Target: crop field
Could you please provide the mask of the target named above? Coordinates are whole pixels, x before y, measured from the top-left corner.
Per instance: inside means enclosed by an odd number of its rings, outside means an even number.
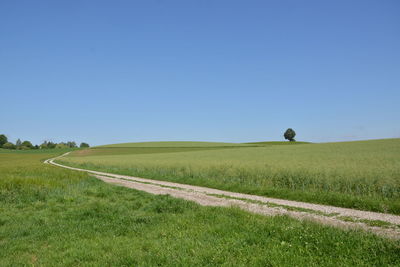
[[[257,143],[242,144],[238,143],[234,143],[212,142],[205,142],[183,141],[162,141],[160,142],[147,142],[129,143],[125,143],[115,144],[100,146],[98,147],[113,147],[111,148],[120,147],[143,147],[147,148],[152,147],[163,148],[161,147],[170,148],[183,148],[198,147],[196,148],[203,147],[235,147],[250,146]]]
[[[75,152],[60,160],[63,164],[90,169],[150,178],[204,186],[233,191],[345,207],[400,214],[400,139],[384,139],[379,140],[317,144],[282,145],[270,143],[261,143],[245,144],[237,146],[228,144],[222,147],[208,145],[201,147],[199,144],[188,146],[179,142],[168,143],[147,143],[148,147],[144,147],[144,143],[134,144],[114,145]]]
[[[291,145],[308,144],[312,144],[309,142],[304,142],[298,141],[294,142],[280,141],[268,141],[264,142],[257,142],[243,143],[246,145]]]
[[[202,207],[193,203],[166,196],[157,196],[126,188],[110,185],[82,173],[43,164],[43,160],[55,156],[61,152],[43,150],[10,152],[0,151],[0,266],[162,266],[213,266],[217,265],[236,266],[308,266],[312,265],[335,266],[339,265],[376,266],[400,265],[400,243],[360,231],[339,229],[308,222],[303,222],[286,217],[268,217],[251,214],[232,208]],[[200,151],[206,153],[212,151]]]

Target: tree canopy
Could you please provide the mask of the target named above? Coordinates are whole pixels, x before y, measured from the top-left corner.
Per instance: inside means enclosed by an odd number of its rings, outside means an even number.
[[[33,145],[31,141],[26,140],[22,141],[18,138],[15,144],[11,142],[9,142],[7,136],[3,134],[0,134],[0,148],[9,149],[29,150],[30,149],[52,149],[57,148],[59,149],[76,148],[78,147],[75,141],[72,141],[56,143],[51,141],[46,140],[40,145]],[[89,144],[82,142],[80,145],[81,148],[89,147]]]
[[[2,134],[0,136],[0,147],[4,147],[2,146],[8,142],[8,139],[6,135]]]
[[[16,146],[17,148],[21,146],[22,145],[22,141],[19,139],[17,139],[16,144]]]
[[[6,142],[8,143],[3,144],[2,148],[7,149],[15,149],[16,148],[14,144],[10,142]]]
[[[295,138],[296,133],[295,132],[292,128],[288,128],[285,132],[284,134],[284,138],[290,141],[295,141],[294,136]]]
[[[23,141],[22,144],[22,146],[28,147],[29,148],[33,148],[33,146],[31,142],[29,141]]]
[[[89,147],[89,144],[88,144],[84,142],[83,141],[80,145],[80,148],[85,148]]]

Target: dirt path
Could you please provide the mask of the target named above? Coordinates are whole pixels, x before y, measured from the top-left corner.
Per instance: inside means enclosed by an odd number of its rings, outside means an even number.
[[[108,173],[88,170],[66,166],[53,161],[69,153],[45,161],[45,162],[56,166],[74,170],[87,172],[100,179],[106,182],[139,190],[154,194],[167,194],[179,198],[195,202],[201,205],[208,206],[236,206],[242,209],[252,212],[265,215],[287,215],[298,219],[315,221],[323,224],[345,228],[359,228],[373,232],[377,234],[396,239],[400,239],[400,216],[396,215],[329,206],[325,205],[271,198],[253,195],[232,192],[209,188],[176,183]]]

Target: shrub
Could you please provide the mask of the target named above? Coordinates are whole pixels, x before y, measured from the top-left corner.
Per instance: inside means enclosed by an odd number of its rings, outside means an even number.
[[[80,144],[80,148],[85,148],[90,147],[89,144],[83,142]]]
[[[13,143],[9,142],[5,143],[2,147],[2,148],[7,149],[15,149],[16,147]]]
[[[68,141],[67,144],[68,147],[72,148],[76,148],[77,146],[75,142],[73,141]]]
[[[29,141],[24,141],[24,143],[23,141],[21,145],[26,147],[30,149],[34,147],[33,146],[31,142]]]
[[[57,149],[64,149],[70,147],[68,145],[62,142],[63,143],[58,143],[56,146]]]
[[[48,148],[52,149],[56,147],[56,143],[51,142],[47,142],[47,148]]]

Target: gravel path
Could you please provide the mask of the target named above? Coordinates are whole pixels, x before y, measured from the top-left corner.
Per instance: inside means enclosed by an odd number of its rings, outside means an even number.
[[[246,194],[232,192],[209,188],[176,183],[108,173],[88,170],[66,166],[53,161],[69,153],[45,161],[45,162],[56,166],[74,170],[87,172],[100,179],[106,182],[139,190],[154,194],[167,194],[179,198],[195,202],[201,205],[208,206],[236,206],[242,209],[255,213],[266,215],[287,215],[298,219],[315,221],[323,224],[345,228],[359,228],[373,232],[377,234],[396,239],[400,239],[400,216],[391,214],[372,212],[317,204],[279,199]],[[378,222],[385,227],[372,226]]]

